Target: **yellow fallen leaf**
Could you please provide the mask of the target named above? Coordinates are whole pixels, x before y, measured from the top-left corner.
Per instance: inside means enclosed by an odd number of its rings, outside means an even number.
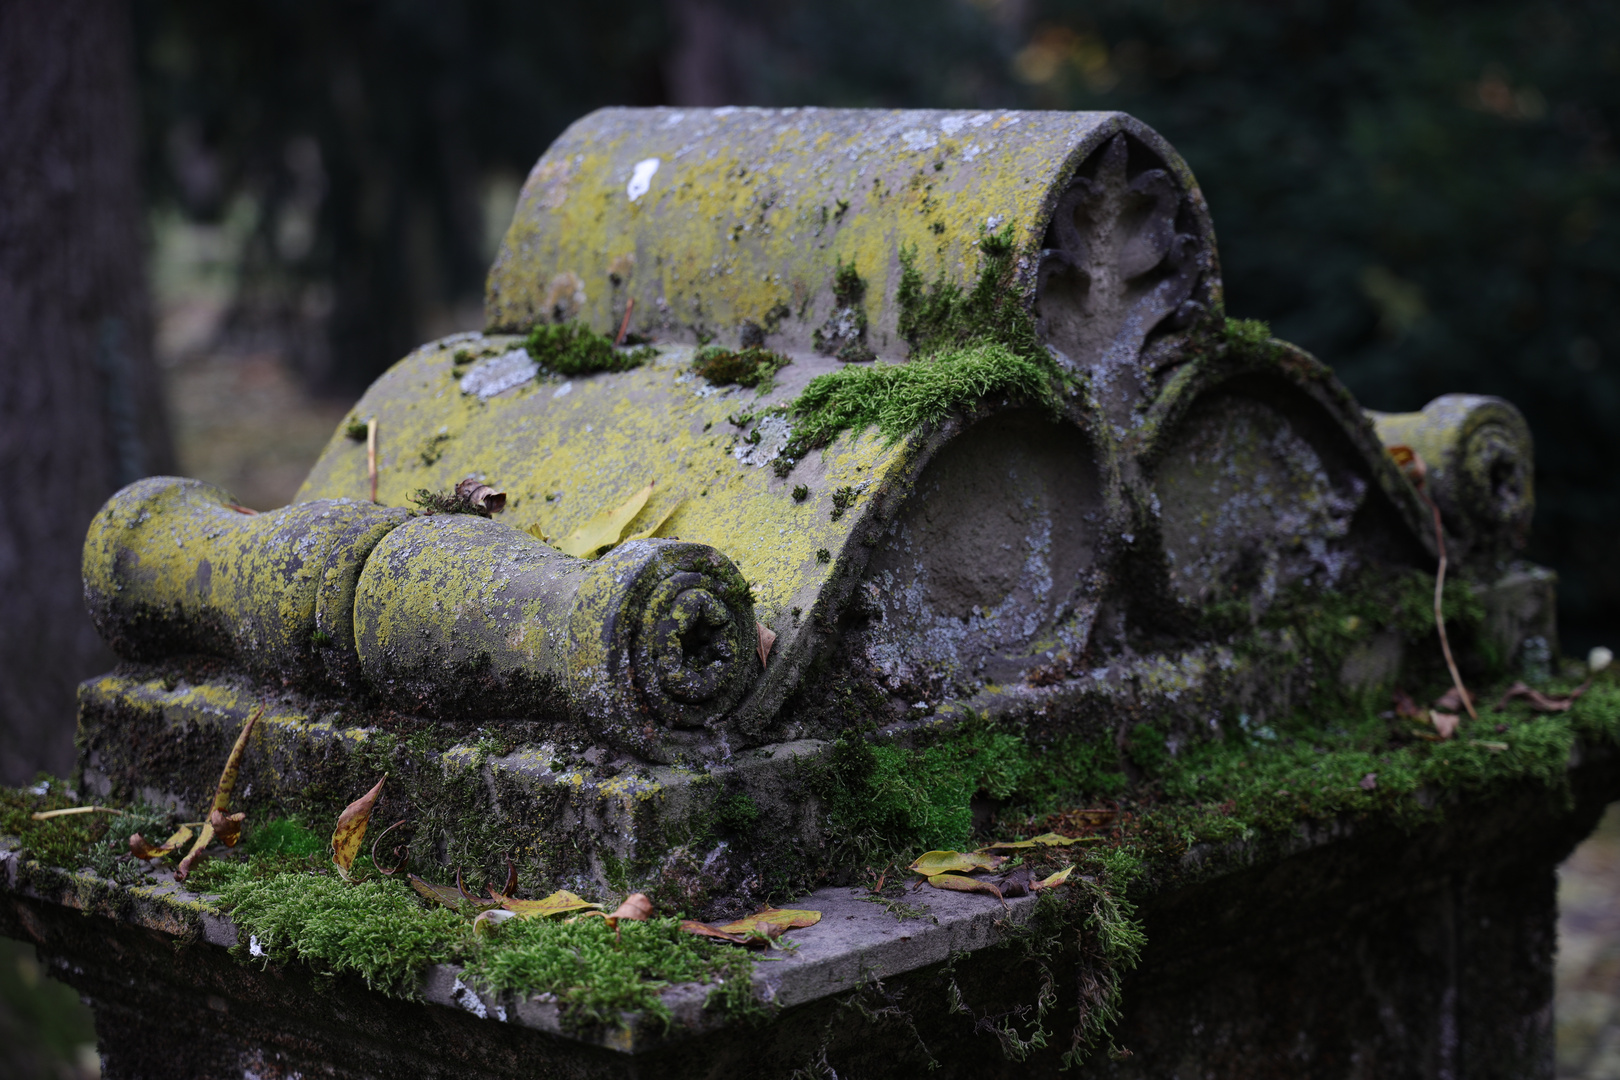
[[[175,873],[176,881],[183,882],[187,879],[196,862],[201,856],[214,837],[214,831],[212,825],[204,823],[193,845],[188,853],[182,860]]]
[[[566,890],[560,890],[540,900],[521,900],[508,897],[502,899],[500,906],[523,919],[542,918],[587,909],[600,909],[601,905],[585,901],[575,894]]]
[[[146,859],[158,858],[169,854],[183,846],[193,837],[192,827],[184,825],[161,845],[154,847],[138,833],[130,835],[129,846],[132,854],[137,858]]]
[[[526,527],[524,531],[545,543],[550,543],[550,537],[546,534],[537,522]]]
[[[978,852],[931,851],[922,855],[907,868],[911,871],[926,877],[931,877],[938,874],[979,870],[994,870],[1006,861],[1006,857]]]
[[[333,859],[342,877],[347,880],[354,861],[358,855],[369,821],[369,817],[387,778],[385,774],[370,791],[353,802],[340,814],[332,839]]]
[[[598,512],[572,533],[552,545],[565,554],[583,558],[593,558],[601,549],[618,544],[625,529],[643,508],[653,492],[653,484],[649,484],[612,509]]]
[[[990,852],[1000,850],[1019,850],[1037,847],[1058,847],[1103,840],[1102,836],[1065,837],[1059,834],[1049,832],[1023,841],[994,843],[977,850],[981,852]]]
[[[813,926],[821,920],[821,912],[812,910],[767,908],[755,914],[717,928],[723,933],[746,934],[758,931],[763,927],[779,928],[783,930]]]
[[[242,757],[244,753],[251,733],[256,723],[263,715],[265,708],[262,704],[248,719],[241,730],[230,752],[216,788],[212,809],[222,811],[226,810],[238,776]]]
[[[651,527],[624,538],[625,541],[649,539],[657,535],[664,526],[682,506],[684,502],[684,497],[675,502]]]
[[[31,814],[32,820],[41,821],[64,816],[75,815],[95,812],[115,814],[125,813],[119,810],[91,805],[65,808],[48,811],[38,812]]]
[[[1042,889],[1051,888],[1065,883],[1075,867],[1071,865],[1043,879],[1033,883],[1033,888],[1038,891]]]
[[[976,892],[993,896],[1006,906],[1001,890],[991,882],[951,873],[940,873],[927,877],[927,883],[932,887],[951,891]]]

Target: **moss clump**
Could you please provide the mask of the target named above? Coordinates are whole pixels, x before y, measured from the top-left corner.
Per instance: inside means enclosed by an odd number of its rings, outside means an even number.
[[[873,360],[875,355],[866,342],[868,319],[864,306],[867,285],[852,262],[846,265],[840,257],[837,261],[833,282],[835,309],[823,326],[815,330],[812,336],[813,347],[819,352],[836,356],[841,361],[857,363]]]
[[[815,377],[788,407],[794,430],[777,464],[777,473],[784,476],[804,453],[826,445],[842,432],[876,426],[890,442],[989,397],[1010,397],[1039,403],[1056,413],[1064,375],[1038,341],[1033,321],[1013,283],[1015,252],[1010,228],[981,238],[982,263],[976,283],[967,291],[942,276],[929,286],[916,269],[914,250],[901,249],[902,276],[897,292],[900,334],[912,347],[912,359],[904,365],[882,364],[849,368]],[[839,265],[840,279],[853,269]]]
[[[913,356],[926,356],[983,342],[996,342],[1017,355],[1040,363],[1047,355],[1039,343],[1034,322],[1013,282],[1016,254],[1011,225],[999,232],[984,234],[979,243],[982,260],[979,274],[973,286],[966,290],[942,276],[927,285],[915,265],[915,250],[901,249],[902,274],[897,293],[899,334],[912,346]]]
[[[737,385],[766,392],[773,386],[776,373],[791,362],[786,356],[757,346],[752,346],[736,350],[730,350],[715,346],[708,346],[698,350],[692,365],[692,370],[713,385]]]
[[[126,884],[135,882],[137,868],[129,855],[128,836],[137,832],[162,839],[170,834],[174,819],[169,811],[143,804],[121,809],[115,814],[99,812],[70,815],[38,821],[31,814],[83,805],[69,796],[70,784],[62,779],[40,774],[31,788],[0,788],[0,834],[18,837],[27,855],[41,863],[69,870],[88,868],[105,878]]]
[[[570,1024],[616,1024],[623,1012],[640,1012],[668,1023],[670,1016],[659,992],[674,983],[719,981],[744,987],[751,1001],[750,977],[752,962],[745,952],[731,947],[711,945],[681,930],[678,918],[662,918],[621,922],[615,931],[601,919],[585,918],[570,922],[550,920],[507,921],[470,957],[466,977],[487,989],[525,994],[548,993],[556,995]]]
[[[924,424],[937,423],[948,415],[988,397],[1011,397],[1037,402],[1054,411],[1059,407],[1050,368],[995,344],[982,344],[917,362],[853,367],[815,377],[790,407],[794,430],[784,454],[791,459],[829,443],[842,432],[874,426],[892,443]]]
[[[525,342],[525,348],[536,361],[551,372],[567,376],[579,376],[603,372],[621,372],[640,367],[656,354],[656,350],[644,347],[626,351],[616,348],[612,339],[578,323],[544,324],[534,327]]]
[[[1271,341],[1271,329],[1265,321],[1254,319],[1235,319],[1227,317],[1224,324],[1225,335],[1229,344],[1253,348],[1263,347]]]
[[[277,960],[297,959],[329,974],[358,974],[370,988],[406,995],[413,994],[420,971],[431,963],[451,962],[470,949],[472,936],[468,921],[447,909],[424,910],[418,899],[404,883],[390,878],[347,883],[332,875],[285,872],[262,878],[250,872],[250,864],[242,864],[239,871],[218,884],[221,903],[270,958]]]

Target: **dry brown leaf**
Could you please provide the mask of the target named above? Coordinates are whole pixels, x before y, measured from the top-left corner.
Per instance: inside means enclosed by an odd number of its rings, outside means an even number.
[[[1567,694],[1546,694],[1530,687],[1521,681],[1513,683],[1495,705],[1495,711],[1503,711],[1508,701],[1518,699],[1525,699],[1534,711],[1547,713],[1567,711],[1583,695],[1589,684],[1589,680]]]
[[[1413,483],[1414,487],[1421,489],[1425,486],[1427,470],[1426,464],[1420,455],[1408,445],[1398,444],[1386,447],[1388,453],[1402,473]]]
[[[941,873],[927,877],[927,883],[932,887],[951,891],[984,893],[993,896],[1005,906],[1005,900],[1001,892],[994,883],[953,873]]]
[[[699,936],[721,940],[740,945],[748,945],[751,939],[745,935],[724,932],[708,925],[694,920],[683,920],[680,925],[681,930]]]
[[[426,899],[439,903],[454,911],[461,911],[462,896],[456,889],[446,886],[432,884],[413,874],[409,874],[407,880],[413,890]]]
[[[930,851],[917,858],[908,868],[912,872],[928,877],[944,873],[963,872],[978,870],[994,870],[1007,861],[1007,857],[979,852]]]
[[[370,815],[387,778],[386,773],[371,790],[347,806],[340,815],[332,839],[333,861],[346,881],[354,861],[359,853],[362,841],[368,826]]]
[[[593,558],[603,549],[617,544],[626,528],[642,509],[652,494],[654,485],[649,483],[615,508],[598,512],[572,533],[552,545],[565,554],[583,558]]]
[[[1403,690],[1396,688],[1392,696],[1395,713],[1401,717],[1427,721],[1426,712]]]
[[[1448,740],[1453,737],[1460,723],[1460,716],[1456,714],[1437,711],[1431,711],[1429,715],[1431,721],[1442,740]]]
[[[159,858],[174,852],[187,843],[193,836],[192,827],[184,825],[160,846],[153,846],[138,833],[130,835],[129,842],[131,854],[138,858],[145,859]]]
[[[182,860],[175,873],[175,880],[182,883],[187,879],[196,862],[202,855],[205,849],[214,839],[213,828],[210,824],[204,823],[191,849]]]
[[[518,916],[525,919],[543,918],[575,911],[590,909],[600,909],[602,905],[585,901],[575,894],[566,890],[560,890],[540,900],[523,900],[506,897],[501,899],[500,906]]]
[[[221,810],[217,808],[210,811],[208,822],[213,828],[216,836],[226,847],[233,847],[239,842],[242,824],[245,819],[245,812],[226,814]]]
[[[1377,774],[1374,772],[1369,772],[1358,782],[1358,786],[1365,791],[1374,791],[1377,787]]]
[[[217,785],[212,807],[214,810],[225,811],[228,807],[229,801],[238,777],[241,761],[253,728],[265,711],[265,707],[261,705],[244,724],[230,752]]]
[[[645,894],[637,892],[629,895],[614,912],[607,916],[612,926],[618,920],[623,919],[635,921],[644,921],[650,918],[653,912],[653,904]]]
[[[745,934],[753,932],[764,932],[773,937],[785,930],[813,926],[821,920],[821,912],[812,910],[767,908],[755,914],[718,927],[722,933]],[[775,928],[777,933],[770,933],[768,928]]]
[[[455,495],[459,498],[463,498],[476,510],[487,515],[498,514],[504,510],[507,497],[505,492],[497,490],[476,478],[469,477],[456,484]]]
[[[30,815],[32,820],[41,821],[66,816],[97,812],[113,814],[120,814],[125,812],[123,811],[99,806],[86,806],[72,807],[34,813]]]
[[[777,634],[761,622],[756,621],[757,637],[757,649],[762,665],[762,669],[767,667],[768,657],[777,638]]]
[[[1463,697],[1456,686],[1452,686],[1443,694],[1433,702],[1433,708],[1445,712],[1456,712],[1462,709],[1466,708]],[[1468,700],[1472,701],[1474,697],[1470,694]]]
[[[684,497],[675,502],[652,526],[624,538],[624,542],[649,539],[655,537],[680,508],[684,503]]]

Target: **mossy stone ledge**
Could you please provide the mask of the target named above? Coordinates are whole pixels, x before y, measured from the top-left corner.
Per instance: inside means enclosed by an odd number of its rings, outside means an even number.
[[[1455,941],[1518,982],[1491,1024],[1516,1040],[1500,1060],[1537,1076],[1551,863],[1534,830],[1572,842],[1615,783],[1616,700],[1601,680],[1576,710],[1538,724],[1521,703],[1443,738],[1426,716],[1452,681],[1436,630],[1436,604],[1462,681],[1497,693],[1517,677],[1569,691],[1582,673],[1558,653],[1553,574],[1520,558],[1533,508],[1531,435],[1511,403],[1447,394],[1413,415],[1366,413],[1321,360],[1226,312],[1209,210],[1187,165],[1154,131],[1123,113],[606,108],[571,125],[532,170],[486,285],[485,328],[422,345],[379,378],[354,405],[288,507],[257,514],[196,480],[148,477],[109,499],[84,545],[87,606],[121,665],[80,689],[80,790],[101,799],[205,814],[223,757],[256,713],[234,805],[255,821],[327,822],[387,773],[382,816],[406,823],[390,842],[433,880],[497,881],[509,858],[526,895],[564,887],[591,897],[646,892],[662,912],[715,918],[882,879],[927,848],[966,848],[1106,803],[1122,812],[1059,914],[972,939],[972,961],[920,964],[906,986],[944,979],[980,1032],[1013,1062],[1068,1054],[1096,1075],[1149,1075],[1100,1053],[1119,1030],[1150,1041],[1142,1061],[1184,1060],[1233,1076],[1220,1050],[1133,1001],[1128,972],[1147,940],[1150,994],[1178,985],[1154,938],[1206,956],[1175,920],[1260,943],[1270,874],[1303,903],[1358,920],[1342,873],[1398,865],[1416,875],[1354,932],[1367,950],[1404,917],[1438,935],[1510,864],[1530,875],[1520,963],[1476,934]],[[1432,1015],[1398,1038],[1352,1007],[1331,1054],[1407,1054],[1411,1075],[1457,1075]],[[1249,1026],[1215,999],[1261,1000],[1205,964],[1185,998],[1280,1061],[1308,1009]],[[1047,997],[998,976],[990,943],[1083,990],[1072,1046],[1047,1045]],[[656,1053],[640,1039],[548,1050],[561,1073],[630,1075],[595,1052]],[[1489,818],[1509,855],[1467,877],[1489,851],[1466,838],[1460,806]],[[835,1027],[852,978],[790,1015]],[[1318,920],[1267,957],[1331,953]],[[1438,993],[1469,980],[1439,959],[1423,975]],[[1389,454],[1405,445],[1428,465],[1421,487]],[[505,496],[491,505],[448,496],[469,480]],[[799,1024],[805,1069],[833,1051]],[[878,1010],[869,985],[844,1005]],[[709,1021],[674,1010],[696,1037]]]

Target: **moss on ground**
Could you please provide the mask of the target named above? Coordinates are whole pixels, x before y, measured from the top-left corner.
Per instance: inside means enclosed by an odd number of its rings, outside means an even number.
[[[656,350],[644,347],[626,351],[616,348],[612,339],[579,323],[542,324],[534,328],[525,341],[526,350],[541,366],[556,374],[567,376],[579,376],[605,372],[623,372],[639,367],[657,354]]]
[[[767,393],[774,384],[776,373],[791,362],[786,356],[757,346],[733,350],[717,346],[707,346],[697,350],[691,369],[714,386],[737,385]]]

